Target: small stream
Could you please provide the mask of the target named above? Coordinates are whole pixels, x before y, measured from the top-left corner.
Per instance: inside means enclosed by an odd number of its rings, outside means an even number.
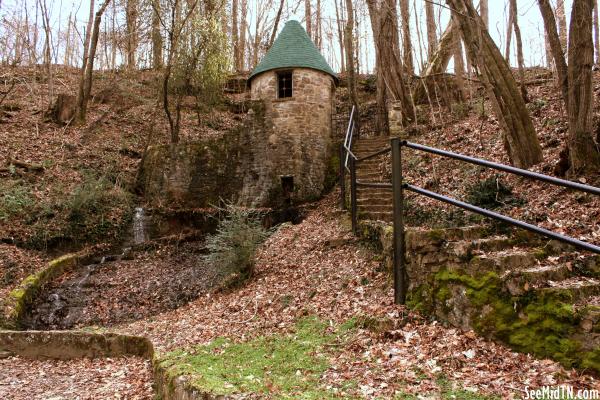
[[[37,330],[70,329],[79,326],[101,325],[106,326],[116,323],[142,319],[179,307],[205,293],[222,281],[223,275],[219,268],[205,264],[203,256],[206,252],[203,240],[180,243],[176,246],[163,245],[141,246],[150,240],[192,230],[200,230],[205,233],[214,231],[217,220],[211,215],[197,213],[179,213],[164,215],[136,207],[133,212],[130,236],[124,243],[121,254],[106,255],[92,263],[76,269],[51,282],[44,287],[25,314],[21,322],[22,328]],[[280,210],[265,216],[264,226],[272,226],[285,221],[300,222],[298,211]]]

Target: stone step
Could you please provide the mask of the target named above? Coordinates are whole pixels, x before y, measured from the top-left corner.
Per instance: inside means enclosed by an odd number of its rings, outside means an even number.
[[[499,252],[490,252],[474,257],[469,261],[468,268],[474,273],[484,273],[488,271],[493,271],[502,274],[507,273],[507,271],[524,270],[539,265],[539,262],[533,252],[520,250],[512,251],[503,250]]]
[[[362,187],[358,186],[357,189],[358,193],[378,194],[383,193],[388,193],[392,194],[392,189],[390,186],[389,188],[385,187],[371,188],[373,187]]]
[[[358,207],[359,212],[364,212],[366,213],[383,211],[388,212],[393,212],[393,206],[388,204],[375,204],[361,205],[359,202]]]
[[[480,238],[472,240],[462,240],[449,243],[447,247],[450,254],[459,258],[469,258],[483,252],[497,252],[503,250],[514,248],[514,241],[505,236],[494,236],[496,237]]]
[[[382,136],[379,137],[363,138],[358,139],[355,143],[358,144],[382,143],[390,143],[391,139],[390,137]]]
[[[357,203],[359,207],[363,206],[374,205],[388,205],[391,209],[393,206],[391,198],[381,197],[374,197],[360,198],[360,196],[357,200]]]
[[[363,212],[359,213],[359,219],[379,220],[387,222],[391,222],[393,218],[393,212],[378,211],[376,212],[368,211],[370,212]]]
[[[380,164],[377,164],[373,163],[375,164],[363,165],[359,165],[357,169],[357,172],[362,171],[380,171],[381,169]]]
[[[369,180],[375,182],[390,183],[385,181],[384,181],[381,173],[377,172],[363,171],[357,171],[357,172],[356,176],[358,180],[365,179],[371,179]]]
[[[504,275],[505,284],[511,294],[514,296],[522,295],[529,290],[541,286],[545,286],[550,281],[562,281],[573,275],[572,269],[565,263],[559,264],[551,264],[541,265],[517,271],[511,271]]]
[[[352,152],[358,157],[356,158],[360,158],[368,156],[381,151],[385,149],[385,146],[377,147],[379,146],[374,146],[372,147],[361,147],[353,148]],[[381,161],[380,157],[384,156],[383,155],[382,153],[380,156],[371,158],[372,159],[365,160],[360,162],[360,163],[364,163],[368,161],[377,160]]]
[[[590,278],[578,276],[573,277],[558,281],[554,281],[550,280],[546,282],[545,287],[538,288],[539,291],[549,293],[563,293],[568,296],[570,302],[579,303],[584,302],[586,298],[600,295],[600,280],[594,278]]]

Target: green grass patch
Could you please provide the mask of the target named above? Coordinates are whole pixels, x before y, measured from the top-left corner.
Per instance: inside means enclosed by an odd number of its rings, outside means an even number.
[[[162,367],[168,368],[169,374],[191,376],[193,386],[203,392],[208,392],[214,395],[225,395],[237,393],[269,394],[281,398],[308,399],[324,399],[337,397],[334,392],[325,388],[320,381],[320,376],[330,367],[326,355],[345,342],[352,333],[355,324],[354,319],[334,330],[325,323],[312,316],[299,321],[294,332],[290,334],[263,336],[244,342],[235,342],[229,339],[219,338],[207,345],[203,345],[183,350],[177,350],[167,354],[161,362]]]

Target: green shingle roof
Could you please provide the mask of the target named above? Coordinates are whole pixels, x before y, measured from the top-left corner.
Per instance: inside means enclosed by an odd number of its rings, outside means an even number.
[[[331,75],[337,81],[338,78],[314,44],[300,23],[294,20],[289,20],[284,27],[265,56],[251,74],[249,80],[261,73],[275,69],[295,67],[302,67],[309,68],[321,71]]]

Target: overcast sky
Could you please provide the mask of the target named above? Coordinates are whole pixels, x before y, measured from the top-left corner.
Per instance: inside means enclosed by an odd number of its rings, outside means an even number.
[[[531,66],[544,64],[543,25],[536,0],[518,0],[519,22],[522,34],[524,55],[526,65]],[[79,26],[84,26],[89,10],[89,0],[74,1],[70,0],[46,0],[51,15],[53,30],[57,32],[59,25],[65,28],[67,19],[70,13],[76,16]],[[412,38],[416,64],[420,64],[426,53],[426,32],[424,24],[424,0],[410,0]],[[506,39],[507,0],[489,0],[490,20],[489,30],[491,35],[504,53],[504,46]],[[374,54],[369,25],[361,26],[361,68],[372,70],[374,65]],[[0,16],[4,17],[27,4],[29,9],[33,11],[36,0],[1,0]],[[337,36],[333,36],[334,44],[332,49],[325,37],[323,52],[326,58],[335,70],[339,70],[339,60]],[[335,27],[335,10],[333,0],[321,0],[323,11],[323,22],[326,26],[322,32],[327,32],[329,24]],[[288,0],[287,9],[289,17],[302,21],[304,16],[303,1],[293,0]],[[449,11],[444,7],[436,6],[440,23],[438,27],[440,33],[444,29],[449,17]],[[250,25],[252,26],[253,17],[256,13],[256,8],[262,4],[259,0],[248,0]],[[366,15],[367,10],[363,0],[355,0],[355,6],[359,13]],[[568,21],[572,0],[565,0]],[[517,63],[513,48],[511,64]],[[317,1],[313,1],[313,12]],[[293,9],[295,4],[299,4],[296,8],[295,13]],[[416,17],[419,21],[419,26],[415,22]],[[97,7],[101,0],[96,0]],[[368,17],[364,20],[368,25]],[[445,4],[443,0],[438,4]]]

